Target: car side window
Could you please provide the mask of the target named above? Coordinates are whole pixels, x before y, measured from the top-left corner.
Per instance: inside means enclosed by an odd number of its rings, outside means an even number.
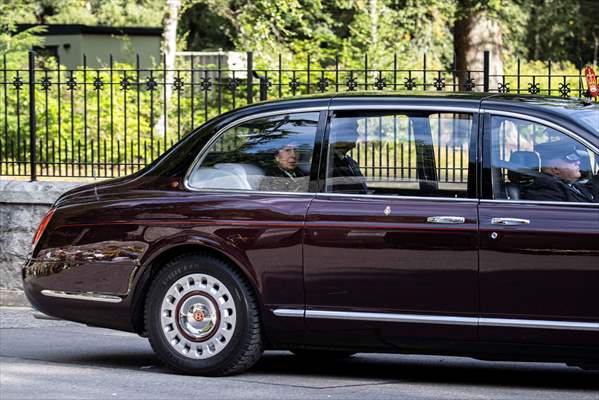
[[[572,202],[587,203],[599,202],[598,190],[599,186],[599,159],[597,154],[576,140],[565,134],[545,125],[521,119],[493,115],[491,122],[491,177],[494,199],[513,200]]]
[[[472,114],[460,113],[402,112],[381,112],[337,112],[332,119],[330,128],[327,159],[326,192],[333,193],[463,198],[468,197],[468,180],[473,178],[469,177],[469,147],[472,128]]]
[[[318,112],[277,115],[254,119],[231,128],[219,136],[210,146],[188,176],[188,186],[194,189],[225,189],[288,192],[308,192],[310,170],[319,116]]]

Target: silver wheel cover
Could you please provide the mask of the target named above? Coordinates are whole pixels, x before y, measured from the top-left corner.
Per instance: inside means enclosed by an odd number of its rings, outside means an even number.
[[[214,356],[222,351],[227,346],[235,331],[236,323],[236,307],[229,289],[219,280],[207,274],[195,273],[180,278],[168,289],[161,304],[160,317],[162,331],[169,344],[177,353],[192,359],[206,359]]]

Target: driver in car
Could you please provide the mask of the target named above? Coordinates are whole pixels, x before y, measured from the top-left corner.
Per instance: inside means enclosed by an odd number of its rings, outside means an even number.
[[[534,182],[528,190],[527,196],[526,200],[533,200],[567,202],[595,202],[597,201],[589,190],[585,187],[576,181],[582,177],[580,169],[581,160],[574,145],[561,140],[557,141],[538,144],[535,149],[539,155],[541,160],[541,174],[535,176]]]

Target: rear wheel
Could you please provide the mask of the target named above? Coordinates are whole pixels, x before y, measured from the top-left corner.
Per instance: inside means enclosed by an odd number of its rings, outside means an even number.
[[[164,363],[179,372],[210,376],[229,375],[242,372],[252,366],[261,356],[263,349],[258,308],[252,290],[240,274],[223,261],[213,257],[198,255],[184,255],[173,260],[163,267],[152,283],[147,297],[145,318],[150,342],[155,352]]]

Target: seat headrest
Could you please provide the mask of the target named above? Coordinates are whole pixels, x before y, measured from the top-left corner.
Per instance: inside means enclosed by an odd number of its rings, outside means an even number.
[[[539,156],[536,152],[528,151],[516,151],[511,154],[509,162],[513,170],[526,170],[536,172],[540,172],[540,160]]]
[[[510,182],[520,184],[531,184],[534,176],[540,172],[540,157],[536,152],[528,151],[517,151],[512,153],[508,164],[508,178]]]

